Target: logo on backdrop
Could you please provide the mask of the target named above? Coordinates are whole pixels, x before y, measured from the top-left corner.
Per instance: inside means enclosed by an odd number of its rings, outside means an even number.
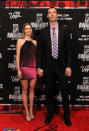
[[[83,72],[84,72],[88,73],[89,71],[89,65],[85,66],[82,66],[80,67],[82,71]]]
[[[89,92],[89,77],[83,77],[83,81],[82,85],[77,85],[77,89],[80,90],[82,91],[80,92]]]
[[[22,96],[20,92],[20,86],[15,86],[14,89],[14,94],[9,94],[9,100],[12,99],[10,100],[17,101],[22,101]]]
[[[0,87],[0,89],[3,89],[3,84],[1,82]]]
[[[11,38],[11,40],[17,40],[21,35],[21,33],[19,33],[19,24],[13,24],[12,32],[8,32],[7,34],[7,38]]]
[[[3,100],[3,97],[0,97],[0,100]]]
[[[81,35],[80,39],[79,37],[78,40],[81,41],[89,41],[89,34],[87,35],[88,34],[84,35]]]
[[[0,53],[0,60],[2,57],[2,53]]]
[[[16,61],[16,55],[13,55],[13,63],[8,63],[8,69],[17,70]]]
[[[10,44],[10,45],[7,49],[7,50],[12,51],[16,51],[16,45]]]
[[[18,76],[10,76],[13,83],[14,82],[19,82],[19,80]]]
[[[84,50],[83,54],[78,54],[78,59],[81,59],[83,61],[89,61],[89,45],[84,45]]]
[[[85,16],[85,22],[80,22],[79,24],[79,28],[82,28],[84,30],[89,30],[89,13],[86,13]]]
[[[68,13],[64,13],[66,14],[58,14],[58,20],[66,20],[70,21],[74,18],[70,17],[70,14]]]
[[[43,22],[43,14],[41,13],[37,13],[36,16],[36,22],[31,22],[32,27],[36,29],[34,30],[39,30],[47,26],[48,26],[48,22]]]
[[[16,19],[21,17],[23,16],[21,16],[19,11],[14,12],[12,13],[13,12],[7,13],[10,15],[10,19]]]
[[[84,94],[82,94],[78,97],[80,98],[75,99],[78,101],[82,101],[85,102],[83,101],[89,102],[89,96],[87,95],[85,95],[85,93],[89,92],[89,77],[83,77],[83,80],[82,85],[77,85],[77,90],[79,90],[84,93]]]

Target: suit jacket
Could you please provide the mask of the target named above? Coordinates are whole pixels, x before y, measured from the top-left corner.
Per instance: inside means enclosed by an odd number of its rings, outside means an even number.
[[[50,25],[46,27],[41,30],[39,37],[37,49],[37,68],[41,68],[45,70],[43,71],[47,71],[51,68],[52,62],[52,58],[53,60],[52,55],[51,40],[50,29]],[[61,25],[58,23],[59,32],[58,33],[58,56],[57,60],[60,68],[62,69],[60,70],[65,70],[66,67],[71,67],[71,42],[69,30],[67,26]]]

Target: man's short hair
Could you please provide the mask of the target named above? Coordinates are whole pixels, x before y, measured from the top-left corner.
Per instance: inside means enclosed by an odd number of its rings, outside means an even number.
[[[54,8],[56,11],[57,13],[57,8],[53,7],[49,7],[48,10]]]

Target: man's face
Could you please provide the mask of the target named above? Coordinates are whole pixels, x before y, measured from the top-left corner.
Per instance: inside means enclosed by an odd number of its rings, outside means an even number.
[[[58,13],[57,15],[57,10],[55,8],[52,8],[48,9],[47,19],[48,18],[50,22],[56,22],[57,21]]]

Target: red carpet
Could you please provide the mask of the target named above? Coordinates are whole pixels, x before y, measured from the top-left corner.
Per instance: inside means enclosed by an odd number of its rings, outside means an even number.
[[[53,125],[47,125],[47,127],[44,123],[44,122],[46,115],[46,109],[44,108],[40,111],[36,111],[38,110],[34,109],[35,115],[35,119],[30,122],[26,122],[24,114],[0,114],[0,131],[3,131],[3,129],[6,131],[89,131],[89,107],[85,108],[80,108],[76,107],[76,109],[72,110],[71,108],[71,115],[70,117],[72,122],[72,126],[71,127],[67,127],[64,123],[63,118],[63,113],[62,108],[57,116],[56,114],[55,114],[53,119],[51,123],[49,124],[55,124]],[[5,130],[5,128],[14,128],[14,130]],[[41,128],[37,130],[34,130],[38,128]],[[42,127],[43,126],[45,127]],[[54,128],[56,129],[53,129]]]

